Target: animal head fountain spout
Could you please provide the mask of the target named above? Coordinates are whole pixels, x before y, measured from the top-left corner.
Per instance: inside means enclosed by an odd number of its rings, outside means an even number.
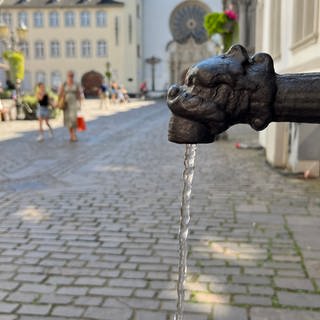
[[[238,123],[248,123],[256,130],[263,130],[272,120],[272,111],[276,90],[276,77],[272,58],[267,54],[259,53],[250,58],[245,48],[240,45],[235,45],[225,54],[213,57],[193,65],[188,71],[183,85],[173,85],[168,89],[167,103],[173,114],[169,126],[169,140],[178,143],[209,143],[214,141],[216,136],[226,130],[231,126]]]

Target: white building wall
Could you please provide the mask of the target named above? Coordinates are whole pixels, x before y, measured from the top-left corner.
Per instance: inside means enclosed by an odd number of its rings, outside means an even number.
[[[297,46],[293,45],[294,27],[300,21],[294,21],[294,0],[258,0],[257,20],[258,24],[258,30],[263,29],[257,36],[262,38],[257,38],[256,42],[258,45],[257,50],[267,52],[272,54],[270,44],[270,38],[277,32],[281,32],[280,51],[280,55],[274,58],[275,69],[277,73],[283,74],[288,73],[311,72],[320,72],[320,40],[319,36],[320,32],[320,24],[319,22],[320,10],[319,0],[315,0],[317,7],[315,11],[307,18],[311,20],[315,18],[315,32],[313,37]],[[304,149],[305,156],[301,152],[299,139],[304,136],[305,131],[309,132],[311,125],[313,132],[320,130],[320,125],[314,125],[304,124],[298,125],[294,124],[290,126],[288,123],[273,123],[265,130],[260,133],[259,137],[260,143],[266,148],[266,155],[268,162],[277,167],[289,167],[295,172],[308,172],[310,175],[319,176],[319,161],[313,161],[307,160],[308,156],[307,149]],[[274,15],[273,1],[281,1],[281,13],[280,30],[275,30],[272,23],[272,18]],[[312,146],[312,140],[308,143],[311,149],[317,146]],[[302,13],[299,12],[300,17]]]

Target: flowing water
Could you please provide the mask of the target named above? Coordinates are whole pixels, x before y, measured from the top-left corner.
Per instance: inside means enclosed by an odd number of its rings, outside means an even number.
[[[196,144],[187,144],[186,148],[184,164],[185,167],[183,175],[184,184],[182,198],[180,221],[179,236],[179,260],[178,273],[177,296],[178,294],[177,303],[177,309],[173,320],[183,320],[184,305],[185,289],[185,285],[187,273],[187,258],[188,252],[187,239],[189,231],[190,215],[190,202],[195,163],[195,159],[197,146]]]

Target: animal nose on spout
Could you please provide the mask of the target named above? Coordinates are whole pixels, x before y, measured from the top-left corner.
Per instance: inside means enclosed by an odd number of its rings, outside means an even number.
[[[168,91],[168,97],[169,99],[173,99],[173,98],[177,97],[180,92],[180,87],[177,85],[175,84],[171,86],[170,87]]]

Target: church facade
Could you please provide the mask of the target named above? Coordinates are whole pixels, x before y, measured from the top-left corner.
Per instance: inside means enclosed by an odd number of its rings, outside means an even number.
[[[162,60],[155,67],[155,87],[156,91],[164,91],[172,83],[181,81],[186,70],[189,66],[198,61],[216,54],[216,47],[212,41],[207,38],[206,33],[203,27],[203,21],[204,15],[210,12],[222,10],[222,2],[219,0],[207,0],[203,1],[191,0],[169,0],[155,1],[145,0],[144,3],[143,53],[145,58],[156,56]],[[144,64],[144,77],[148,84],[152,82],[151,66]]]

